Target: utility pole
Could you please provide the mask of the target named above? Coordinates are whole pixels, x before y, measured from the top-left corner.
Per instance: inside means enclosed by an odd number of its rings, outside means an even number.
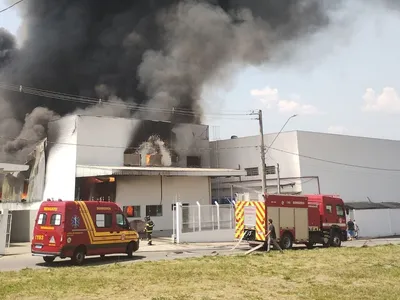
[[[281,194],[281,190],[280,177],[280,167],[278,162],[277,164],[277,193],[280,194]]]
[[[259,127],[261,139],[261,146],[260,144],[261,149],[260,151],[261,157],[261,161],[262,167],[261,171],[262,181],[262,194],[265,196],[267,192],[266,181],[266,166],[265,153],[264,136],[263,127],[262,110],[259,110],[258,113]]]

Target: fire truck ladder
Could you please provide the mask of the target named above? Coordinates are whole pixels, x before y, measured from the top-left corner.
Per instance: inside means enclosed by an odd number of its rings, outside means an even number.
[[[6,238],[6,248],[9,248],[10,246],[11,235],[12,219],[12,213],[10,212],[9,211],[7,221]]]

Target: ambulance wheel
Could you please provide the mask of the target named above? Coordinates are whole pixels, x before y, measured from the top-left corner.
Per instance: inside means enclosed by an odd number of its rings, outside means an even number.
[[[85,249],[82,247],[78,247],[75,251],[72,258],[72,263],[75,265],[82,265],[85,259]]]
[[[127,252],[128,258],[132,258],[133,256],[133,252],[137,251],[137,249],[135,245],[136,244],[138,244],[134,242],[130,242],[127,247]]]
[[[293,239],[291,234],[287,232],[285,233],[284,233],[280,242],[280,247],[281,245],[282,250],[288,250],[292,248],[293,244]]]
[[[52,263],[55,259],[55,257],[50,256],[47,256],[43,257],[43,260],[47,263]]]

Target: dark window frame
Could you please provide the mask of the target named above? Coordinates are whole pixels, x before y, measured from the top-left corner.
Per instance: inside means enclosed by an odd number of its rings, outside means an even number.
[[[125,205],[127,206],[123,206],[123,211],[129,219],[130,218],[141,218],[141,205]],[[127,213],[127,208],[129,207],[133,207],[134,215],[132,216],[128,216]],[[135,213],[138,212],[138,214],[136,217]]]
[[[246,176],[259,176],[259,167],[252,167],[250,168],[245,168],[245,170],[247,174]]]
[[[326,204],[325,206],[325,210],[328,214],[332,214],[333,212],[333,206],[330,204]],[[330,209],[328,209],[329,206]]]
[[[129,224],[125,217],[123,213],[116,213],[116,223],[118,227],[126,229],[127,227],[128,229],[128,224]],[[123,224],[119,224],[118,221],[118,216],[122,216],[121,217],[123,221]]]
[[[62,222],[62,215],[59,213],[54,213],[56,214],[52,214],[50,218],[50,225],[53,226],[60,226]],[[57,216],[60,216],[59,223],[60,224],[56,224],[55,221]]]
[[[187,156],[186,159],[186,163],[187,167],[192,167],[196,168],[201,167],[201,156]]]
[[[345,217],[345,212],[344,208],[340,205],[336,205],[336,210],[337,216],[342,217],[342,218]],[[339,214],[339,208],[340,210],[342,213],[343,214]]]
[[[96,213],[95,224],[97,228],[112,228],[112,220],[113,214],[111,213]],[[98,223],[97,216],[99,215],[104,215],[104,226],[99,226]],[[109,219],[106,218],[108,217]],[[107,223],[108,222],[110,223]],[[107,226],[108,225],[110,226]]]
[[[146,216],[155,217],[162,217],[163,215],[163,206],[161,205],[146,205]],[[156,213],[154,214],[152,210],[148,209],[151,207],[155,207]],[[161,208],[161,211],[159,215],[159,212],[159,208]]]
[[[40,225],[45,225],[47,221],[47,213],[40,213],[37,220],[37,224]],[[42,223],[39,223],[40,219],[40,216],[43,215]]]
[[[273,166],[266,166],[266,175],[275,175],[276,173],[276,166],[272,165]]]

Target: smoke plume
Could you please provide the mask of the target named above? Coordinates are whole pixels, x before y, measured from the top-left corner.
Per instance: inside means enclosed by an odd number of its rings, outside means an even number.
[[[14,37],[4,30],[0,30],[0,82],[101,99],[97,105],[88,109],[89,104],[51,99],[13,91],[3,91],[0,103],[0,133],[18,139],[7,143],[0,138],[0,145],[4,145],[1,160],[8,160],[10,156],[22,161],[27,147],[45,135],[47,121],[55,117],[72,113],[101,114],[129,116],[133,107],[133,117],[178,122],[200,122],[202,113],[200,99],[204,86],[218,83],[228,78],[237,68],[250,65],[258,66],[273,61],[290,59],[287,49],[293,42],[307,37],[331,24],[330,12],[342,1],[322,0],[191,0],[120,0],[116,1],[100,0],[29,0],[17,6],[23,19],[22,31],[24,35],[22,46],[17,49]],[[109,99],[119,102],[121,106],[110,106],[103,103]],[[104,90],[108,96],[103,98]]]

